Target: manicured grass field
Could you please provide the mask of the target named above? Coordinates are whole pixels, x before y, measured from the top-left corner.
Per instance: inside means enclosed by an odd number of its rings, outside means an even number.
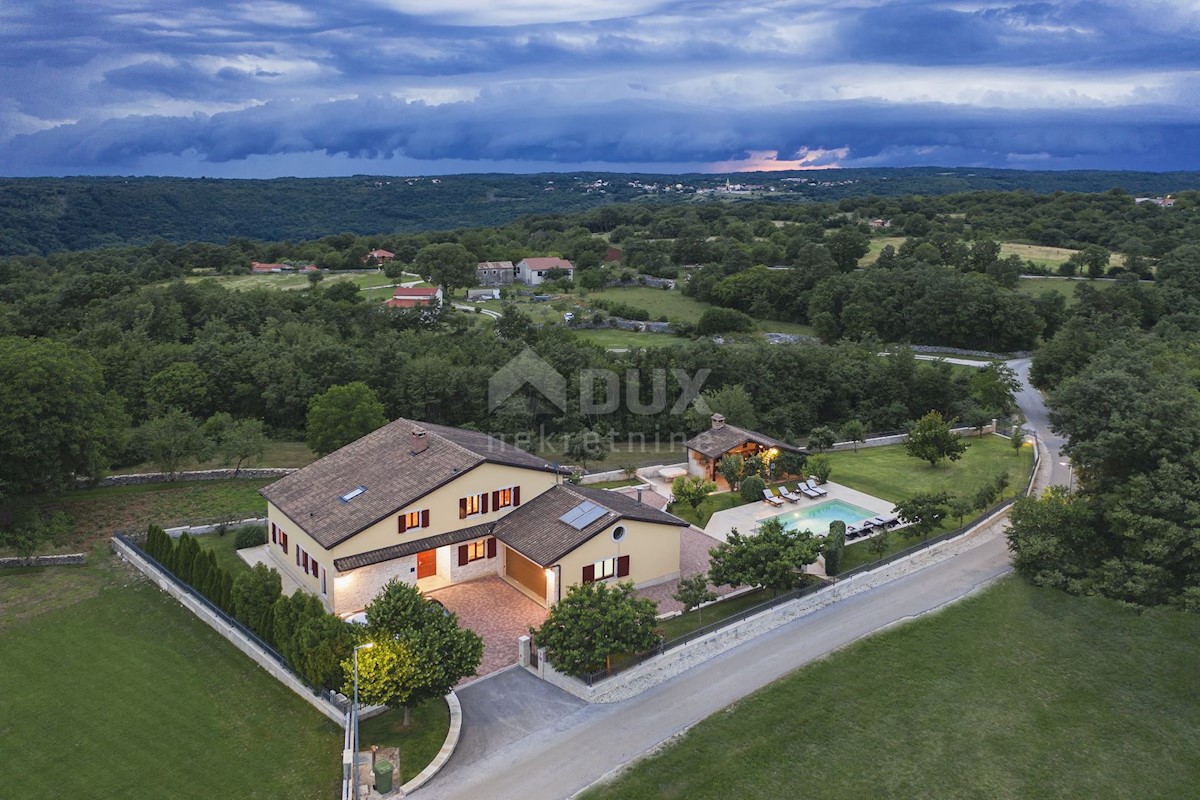
[[[327,798],[335,796],[340,779],[341,730],[168,597],[109,554],[98,550],[86,568],[0,573],[0,686],[0,762],[6,764],[3,795],[7,797],[176,798]]]
[[[738,596],[722,600],[720,602],[702,609],[697,609],[660,621],[659,628],[664,638],[668,641],[767,601],[773,597],[770,589],[756,589]]]
[[[110,537],[114,530],[141,532],[151,523],[169,527],[195,521],[254,518],[265,515],[266,503],[257,490],[275,479],[240,479],[225,481],[179,482],[76,490],[57,497],[42,496],[20,500],[22,505],[36,507],[41,513],[64,512],[71,518],[70,533],[60,541],[47,543],[39,552],[75,551],[98,539]]]
[[[931,616],[869,638],[802,669],[693,727],[670,747],[634,766],[612,784],[585,793],[587,800],[771,798],[921,798],[925,800],[1068,798],[1118,800],[1193,798],[1200,783],[1200,694],[1196,690],[1196,664],[1200,654],[1200,616],[1172,611],[1138,613],[1106,599],[1073,597],[1008,578],[981,594]]]
[[[745,504],[745,502],[737,492],[722,492],[708,495],[696,510],[689,505],[681,502],[672,503],[669,511],[684,520],[701,528],[705,527],[713,514],[719,511],[727,510]]]
[[[963,438],[970,446],[957,462],[942,461],[936,468],[907,454],[902,445],[894,445],[828,453],[833,466],[830,480],[894,503],[916,493],[946,491],[952,494],[973,494],[1002,470],[1009,474],[1008,498],[1023,490],[1033,462],[1032,447],[1024,446],[1019,453],[1013,450],[1008,440],[989,434],[981,438],[971,434]]]

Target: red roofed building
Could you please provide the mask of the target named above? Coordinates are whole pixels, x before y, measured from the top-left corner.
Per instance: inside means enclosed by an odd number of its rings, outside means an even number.
[[[400,308],[409,308],[433,305],[435,301],[440,304],[444,298],[440,287],[397,287],[392,298],[387,301],[386,306]]]
[[[277,263],[268,263],[252,262],[251,267],[252,273],[257,274],[261,274],[278,273],[286,271],[290,271],[293,269],[290,265]]]
[[[392,260],[396,256],[392,252],[380,249],[376,249],[369,252],[364,258],[364,262],[369,262],[380,263]]]

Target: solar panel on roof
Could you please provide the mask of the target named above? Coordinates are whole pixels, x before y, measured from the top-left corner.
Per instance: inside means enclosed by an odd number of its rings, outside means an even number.
[[[590,501],[583,501],[558,519],[580,531],[584,528],[601,517],[606,513],[606,509]]]

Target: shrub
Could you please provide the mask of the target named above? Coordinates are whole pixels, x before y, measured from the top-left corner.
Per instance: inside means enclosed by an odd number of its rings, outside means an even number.
[[[832,472],[832,463],[828,456],[822,455],[816,455],[808,458],[806,462],[807,467],[812,475],[821,483],[827,482]]]
[[[825,570],[827,575],[832,576],[837,575],[841,570],[841,566],[844,554],[846,526],[844,521],[836,520],[830,524],[828,533],[823,544],[823,548],[825,559]]]
[[[741,484],[740,489],[741,498],[749,503],[763,498],[762,492],[766,488],[766,484],[761,477],[754,475],[744,479]]]
[[[708,335],[735,332],[752,332],[755,328],[754,319],[739,310],[723,308],[709,308],[702,314],[697,324],[696,330],[699,335]]]
[[[235,549],[244,549],[266,544],[267,538],[265,526],[246,526],[239,529],[235,535]]]

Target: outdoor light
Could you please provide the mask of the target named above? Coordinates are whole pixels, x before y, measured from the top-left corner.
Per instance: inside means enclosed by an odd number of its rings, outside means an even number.
[[[358,683],[358,651],[362,649],[369,649],[374,647],[375,642],[367,642],[353,647],[354,693],[352,708],[353,740],[352,762],[353,780],[353,800],[359,800],[359,731],[358,722],[359,718]]]

